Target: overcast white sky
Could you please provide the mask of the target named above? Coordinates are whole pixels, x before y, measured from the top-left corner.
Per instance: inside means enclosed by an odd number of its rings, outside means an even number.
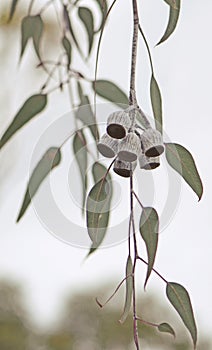
[[[168,280],[178,282],[184,285],[190,293],[199,327],[209,332],[211,328],[212,308],[211,248],[212,243],[209,208],[211,208],[211,161],[210,157],[211,137],[211,90],[212,72],[211,68],[212,56],[211,40],[212,26],[211,20],[212,4],[211,0],[183,2],[180,20],[175,34],[165,43],[158,47],[153,48],[162,35],[167,20],[168,6],[161,0],[147,0],[140,6],[141,22],[151,47],[157,77],[163,97],[164,121],[166,133],[171,140],[182,144],[191,151],[195,159],[204,184],[204,195],[199,204],[195,195],[186,184],[182,183],[180,198],[176,213],[169,225],[165,227],[160,237],[159,248],[155,266]],[[87,289],[112,279],[118,281],[123,277],[125,260],[127,255],[127,246],[125,242],[99,251],[83,263],[87,250],[67,245],[54,237],[43,227],[31,207],[22,221],[16,226],[15,220],[25,189],[29,164],[32,152],[42,133],[50,124],[52,120],[62,116],[70,110],[67,97],[56,93],[51,96],[49,105],[44,114],[36,123],[22,131],[0,154],[1,163],[0,176],[1,182],[0,215],[1,219],[0,244],[0,277],[14,280],[23,284],[25,288],[26,300],[36,320],[45,324],[53,319],[63,296],[68,290]],[[127,92],[129,81],[130,48],[131,44],[130,7],[125,1],[119,1],[112,12],[103,40],[100,60],[99,77],[115,81]],[[7,91],[9,104],[2,107],[3,115],[1,125],[5,126],[23,101],[40,86],[37,81],[33,87],[28,76],[28,68],[22,64],[19,71],[13,61],[18,62],[19,42],[12,50],[13,56],[8,59],[7,64],[3,61],[0,67]],[[149,65],[144,46],[140,40],[137,76],[137,92],[142,108],[151,114],[149,95]],[[164,170],[160,170],[154,180],[154,186],[160,188],[155,192],[154,206],[162,213],[170,187],[176,184],[171,182],[163,161]],[[57,187],[61,179],[67,182],[66,165],[54,175],[57,204],[63,206],[64,213],[75,213],[76,207],[70,196],[62,203]],[[165,287],[162,282],[152,275],[147,291],[163,296]],[[144,266],[138,278],[142,287],[145,268]],[[121,199],[125,202],[125,187],[120,186]],[[123,204],[119,201],[116,210],[123,211]],[[1,105],[6,92],[1,90]],[[148,179],[144,179],[144,183],[148,184]],[[144,196],[148,197],[145,190]]]

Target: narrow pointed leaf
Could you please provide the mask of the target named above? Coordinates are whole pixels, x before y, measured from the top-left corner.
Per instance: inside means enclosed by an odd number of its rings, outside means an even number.
[[[175,338],[175,332],[171,326],[167,323],[162,323],[157,327],[158,329],[158,331],[168,333],[174,336]]]
[[[142,212],[139,226],[141,235],[145,243],[147,251],[148,261],[148,266],[146,278],[144,286],[145,287],[152,271],[155,259],[158,244],[158,240],[159,220],[158,215],[155,209],[150,207],[145,207]]]
[[[177,283],[173,282],[168,282],[167,285],[166,290],[166,294],[170,302],[176,310],[187,328],[191,335],[194,345],[194,347],[196,347],[197,337],[197,330],[195,321],[192,307],[189,295],[186,289],[181,285]]]
[[[125,301],[124,310],[122,315],[119,321],[120,323],[124,323],[126,319],[129,314],[131,308],[133,291],[133,283],[132,276],[129,275],[131,275],[133,270],[132,261],[130,256],[128,256],[126,267],[126,290]]]
[[[97,3],[100,9],[102,15],[102,19],[99,27],[97,31],[97,32],[100,31],[104,23],[105,19],[108,9],[107,0],[96,0]]]
[[[161,132],[161,135],[163,132],[163,126],[162,107],[162,100],[160,90],[157,82],[154,76],[155,75],[152,75],[150,85],[150,92],[152,108],[154,116],[155,121],[156,129]]]
[[[92,243],[92,249],[97,249],[103,240],[106,232],[109,220],[111,199],[112,199],[112,187],[108,179],[104,177],[104,178],[94,185],[90,191],[87,198],[86,207],[86,214],[88,234],[91,239]]]
[[[80,82],[78,80],[77,83],[77,89],[79,98],[81,102],[82,105],[83,101],[84,95],[82,86]]]
[[[20,58],[22,58],[24,52],[29,39],[32,38],[33,42],[34,48],[38,57],[40,58],[40,41],[42,36],[43,30],[43,22],[40,15],[35,15],[37,16],[27,16],[23,18],[21,28],[21,51]]]
[[[165,144],[166,148],[166,157],[168,162],[171,167],[179,173],[198,196],[199,200],[201,199],[203,192],[203,187],[202,182],[197,169],[196,165],[192,156],[190,152],[185,148],[179,144],[171,143],[167,143]]]
[[[15,12],[17,5],[17,4],[19,0],[12,0],[11,9],[10,7],[9,21],[11,20]]]
[[[65,29],[69,32],[73,41],[81,56],[83,56],[82,52],[77,39],[72,26],[70,19],[69,13],[67,8],[64,4],[63,9],[63,16],[65,25]]]
[[[88,126],[89,127],[94,139],[95,140],[99,139],[99,136],[98,127],[95,121],[95,117],[91,107],[90,102],[88,96],[84,95],[83,94],[81,101],[81,103],[77,111],[77,118],[81,120],[83,123],[83,124]]]
[[[107,168],[102,164],[98,162],[95,162],[92,167],[92,172],[93,178],[95,183],[99,182],[105,175],[107,171]],[[108,173],[107,177],[110,181],[111,179],[111,177],[109,173]]]
[[[164,0],[166,3],[175,9],[177,9],[177,5],[176,0]]]
[[[169,15],[168,25],[167,26],[164,34],[160,40],[157,45],[158,45],[167,40],[174,31],[177,25],[179,17],[180,12],[181,0],[176,0],[176,7],[170,6]],[[167,1],[166,1],[167,3],[169,2]]]
[[[94,20],[93,15],[90,9],[86,7],[79,7],[78,10],[78,15],[84,25],[87,32],[89,44],[88,56],[90,53],[92,48],[94,36]]]
[[[0,149],[4,146],[9,139],[21,128],[27,123],[34,117],[44,109],[47,103],[47,95],[37,94],[36,94],[27,99],[16,115],[12,122],[7,129],[0,140]]]
[[[17,223],[20,220],[25,213],[32,200],[32,199],[38,190],[40,186],[44,180],[51,171],[54,168],[59,165],[59,164],[61,160],[61,154],[59,149],[55,147],[51,147],[45,153],[33,171],[29,180],[22,205],[17,219]]]
[[[87,158],[86,141],[85,137],[82,131],[80,129],[75,135],[73,141],[73,149],[80,172],[83,193],[82,204],[82,211],[84,211],[84,207],[86,198],[87,182]]]
[[[67,64],[67,68],[71,67],[70,66],[71,60],[72,49],[71,44],[67,37],[65,35],[62,40],[62,44],[66,52],[68,61]]]
[[[93,82],[93,90],[101,97],[102,97],[107,100],[116,104],[120,107],[120,105],[118,104],[123,104],[128,105],[129,103],[128,97],[126,95],[117,85],[110,81],[106,80],[98,80]]]

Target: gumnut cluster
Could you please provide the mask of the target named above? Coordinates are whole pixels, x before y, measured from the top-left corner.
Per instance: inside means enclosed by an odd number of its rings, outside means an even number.
[[[123,177],[130,177],[130,173],[134,171],[138,162],[141,169],[149,170],[157,168],[160,164],[159,156],[163,153],[164,147],[161,133],[150,126],[145,129],[144,130],[137,125],[135,121],[135,111],[128,109],[127,110],[114,112],[110,114],[107,120],[107,125],[106,132],[100,139],[97,146],[100,153],[104,156],[110,158],[116,157],[113,168],[114,172]]]

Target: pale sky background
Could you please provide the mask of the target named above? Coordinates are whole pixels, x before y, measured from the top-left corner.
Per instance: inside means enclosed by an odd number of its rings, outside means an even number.
[[[211,145],[211,90],[212,72],[211,68],[212,56],[211,40],[212,26],[211,18],[212,10],[212,2],[208,0],[183,1],[181,15],[176,32],[167,42],[158,47],[154,47],[162,35],[167,22],[168,6],[161,0],[149,0],[140,2],[141,23],[148,39],[152,53],[156,75],[163,98],[164,122],[166,134],[174,142],[180,143],[190,150],[194,157],[204,184],[204,196],[198,204],[197,198],[187,184],[182,183],[180,201],[173,219],[161,234],[155,266],[167,280],[182,283],[190,293],[199,329],[211,332],[212,306],[211,248],[212,242],[210,223],[211,193],[212,189],[210,173],[211,169],[210,149]],[[62,303],[64,295],[70,291],[75,292],[80,289],[86,290],[111,280],[118,282],[123,278],[127,253],[127,246],[126,242],[99,251],[83,263],[87,251],[64,243],[55,238],[43,227],[31,207],[21,222],[17,225],[15,219],[24,194],[32,152],[44,130],[55,120],[70,111],[67,94],[53,93],[49,101],[48,107],[38,119],[19,133],[0,153],[1,166],[0,171],[0,218],[1,223],[0,240],[0,278],[12,280],[23,285],[27,304],[36,322],[41,325],[46,326],[53,320]],[[129,84],[130,50],[131,44],[131,17],[130,2],[118,1],[111,15],[104,35],[100,58],[99,77],[112,80],[118,84],[127,92]],[[0,93],[1,113],[0,126],[2,131],[8,124],[23,101],[39,89],[41,83],[37,80],[33,85],[29,73],[29,65],[27,65],[27,53],[18,69],[18,61],[20,37],[17,33],[18,40],[10,52],[10,56],[2,60],[0,68],[4,88]],[[149,92],[149,82],[150,74],[146,51],[140,39],[137,75],[137,93],[141,107],[151,115]],[[155,195],[154,204],[160,214],[164,204],[160,199],[159,194],[165,199],[168,194],[164,188],[175,184],[166,183],[167,174],[166,169],[160,171],[154,180],[155,186],[159,185]],[[168,304],[165,297],[165,286],[156,276],[152,275],[147,290],[150,294],[156,294]],[[61,179],[67,182],[66,168],[62,166],[55,174],[55,192]],[[74,219],[76,208],[70,197],[62,203],[65,212],[74,212]],[[137,278],[141,291],[146,269],[142,264]],[[125,195],[127,190],[121,185],[121,198],[126,205]],[[91,60],[87,75],[93,77],[93,61]],[[118,209],[122,213],[123,203],[118,202]]]

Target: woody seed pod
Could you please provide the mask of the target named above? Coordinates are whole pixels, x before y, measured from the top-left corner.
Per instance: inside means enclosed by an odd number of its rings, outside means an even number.
[[[145,154],[141,153],[139,157],[139,164],[141,169],[150,170],[157,168],[160,164],[160,160],[159,157],[146,157]]]
[[[112,113],[108,118],[107,123],[107,133],[113,138],[117,139],[121,139],[125,137],[128,130],[131,126],[132,123],[130,118],[128,114],[122,111]]]
[[[161,133],[155,129],[149,128],[145,130],[141,136],[141,141],[143,146],[143,150],[146,156],[151,157],[156,157],[163,153],[164,149]]]
[[[112,138],[109,135],[105,134],[101,137],[101,138],[98,144],[97,145],[98,151],[104,156],[109,158],[113,158],[116,154],[118,150],[118,143],[119,141]]]
[[[137,161],[131,162],[123,161],[118,158],[117,158],[114,163],[114,167],[113,168],[114,172],[123,177],[130,177],[130,171],[134,171],[137,165]]]
[[[120,141],[118,155],[120,160],[122,160],[132,162],[136,160],[141,151],[141,143],[140,139],[135,133],[131,132],[129,133],[128,133],[124,139]]]

